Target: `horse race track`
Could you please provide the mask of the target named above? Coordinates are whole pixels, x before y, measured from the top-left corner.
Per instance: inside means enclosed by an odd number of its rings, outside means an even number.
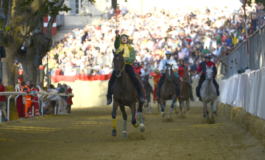
[[[100,159],[131,160],[135,159],[142,160],[193,159],[200,159],[225,160],[234,159],[236,160],[265,159],[265,145],[247,131],[243,129],[235,123],[228,120],[224,117],[220,116],[216,117],[215,124],[208,124],[202,116],[201,111],[201,107],[194,107],[184,116],[173,114],[171,121],[161,117],[155,106],[153,107],[152,114],[149,115],[144,112],[145,132],[141,133],[139,128],[134,128],[131,124],[131,118],[129,109],[127,107],[128,121],[127,125],[128,137],[125,139],[122,138],[122,126],[123,122],[120,110],[117,113],[117,131],[118,133],[116,137],[111,136],[112,127],[111,110],[112,106],[75,110],[69,115],[48,116],[15,121],[0,124],[0,160],[15,160],[24,159],[31,160],[35,159],[40,160],[44,159],[53,160],[64,159],[77,160],[83,159],[95,160]],[[168,111],[168,106],[165,111]]]

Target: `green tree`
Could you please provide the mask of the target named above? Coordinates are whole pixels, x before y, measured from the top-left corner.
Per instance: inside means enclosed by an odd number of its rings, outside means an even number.
[[[39,59],[42,59],[47,53],[50,49],[52,45],[52,25],[58,14],[62,11],[68,12],[70,9],[64,3],[65,0],[8,0],[4,0],[1,8],[4,8],[4,12],[7,17],[6,21],[0,23],[4,23],[5,29],[1,39],[2,43],[6,50],[6,58],[3,59],[3,62],[6,62],[8,66],[7,70],[8,76],[8,85],[14,85],[14,74],[15,76],[14,65],[15,59],[22,63],[24,75],[24,79],[28,80],[32,80],[36,82],[37,74],[37,70],[33,63],[34,61],[34,57],[36,54],[36,44],[40,45],[39,52]],[[51,16],[50,17],[46,31],[46,32],[42,37],[37,39],[33,37],[33,31],[36,29],[43,31],[43,23],[42,18],[47,15]],[[26,53],[21,50],[21,47],[24,45],[27,49]],[[87,0],[93,3],[96,1],[94,0]]]

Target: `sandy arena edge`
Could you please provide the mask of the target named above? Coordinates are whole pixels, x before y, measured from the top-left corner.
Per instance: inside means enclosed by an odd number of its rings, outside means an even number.
[[[243,109],[239,107],[233,107],[230,105],[225,104],[218,102],[217,107],[218,113],[225,116],[231,120],[229,121],[235,122],[241,126],[245,129],[249,131],[255,136],[262,141],[262,142],[265,146],[265,120],[263,120],[255,116],[254,116],[247,112]]]

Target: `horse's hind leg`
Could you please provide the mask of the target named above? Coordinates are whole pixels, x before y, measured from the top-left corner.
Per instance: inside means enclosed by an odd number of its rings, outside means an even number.
[[[133,103],[130,105],[132,116],[132,123],[134,127],[138,127],[138,125],[135,117],[136,115],[136,108],[135,103]],[[139,101],[139,103],[140,103],[140,102]]]
[[[122,138],[126,138],[127,136],[127,125],[126,127],[127,123],[127,114],[126,114],[124,105],[120,105],[120,109],[123,115],[123,121],[124,119],[123,128]]]
[[[142,109],[143,103],[140,102],[139,104],[138,113],[140,124],[140,131],[143,132],[145,131],[145,128],[142,115]]]
[[[116,136],[117,135],[116,126],[116,112],[118,108],[118,104],[115,100],[113,103],[112,117],[113,119],[112,126],[113,130],[112,131],[112,136]]]

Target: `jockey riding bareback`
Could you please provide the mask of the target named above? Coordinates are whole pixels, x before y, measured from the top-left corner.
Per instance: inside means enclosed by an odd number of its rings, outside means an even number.
[[[159,65],[159,71],[162,72],[162,75],[159,81],[157,86],[156,97],[155,99],[159,99],[160,97],[160,89],[164,82],[166,77],[165,74],[166,64],[174,65],[173,66],[173,70],[174,74],[178,69],[178,66],[176,61],[171,59],[172,53],[169,51],[167,51],[165,52],[166,58],[161,61]],[[180,85],[178,79],[174,76],[172,76],[174,84],[176,85],[176,96],[180,98],[184,97],[180,95],[180,87],[179,87]]]
[[[124,69],[125,71],[129,76],[136,89],[139,101],[143,103],[145,102],[144,94],[143,94],[141,85],[137,78],[136,77],[132,64],[135,60],[135,51],[133,47],[128,43],[129,36],[125,34],[122,34],[121,36],[117,33],[120,31],[116,30],[115,32],[116,36],[115,43],[114,41],[114,46],[116,50],[116,54],[118,54],[123,51],[124,51],[123,57],[124,57],[125,68]],[[107,101],[107,105],[108,105],[112,103],[112,97],[113,91],[112,87],[115,81],[116,77],[114,71],[113,72],[110,79],[108,84]]]
[[[180,59],[179,62],[178,67],[178,71],[175,72],[175,76],[180,80],[178,81],[182,81],[182,79],[184,75],[184,71],[187,71],[188,69],[187,65],[186,67],[185,65],[185,61],[184,59]],[[192,88],[191,84],[189,84],[190,94],[190,100],[193,101],[194,101],[192,90]]]
[[[211,55],[210,54],[206,54],[208,55],[205,55],[205,61],[201,62],[198,67],[197,72],[197,74],[201,74],[198,85],[196,89],[196,93],[197,97],[201,98],[200,94],[200,90],[203,82],[205,81],[206,77],[206,66],[210,67],[213,66],[213,83],[216,88],[217,94],[218,97],[219,95],[219,86],[216,81],[215,79],[216,73],[217,75],[217,70],[215,64],[216,63],[214,63],[209,59],[211,59]]]

